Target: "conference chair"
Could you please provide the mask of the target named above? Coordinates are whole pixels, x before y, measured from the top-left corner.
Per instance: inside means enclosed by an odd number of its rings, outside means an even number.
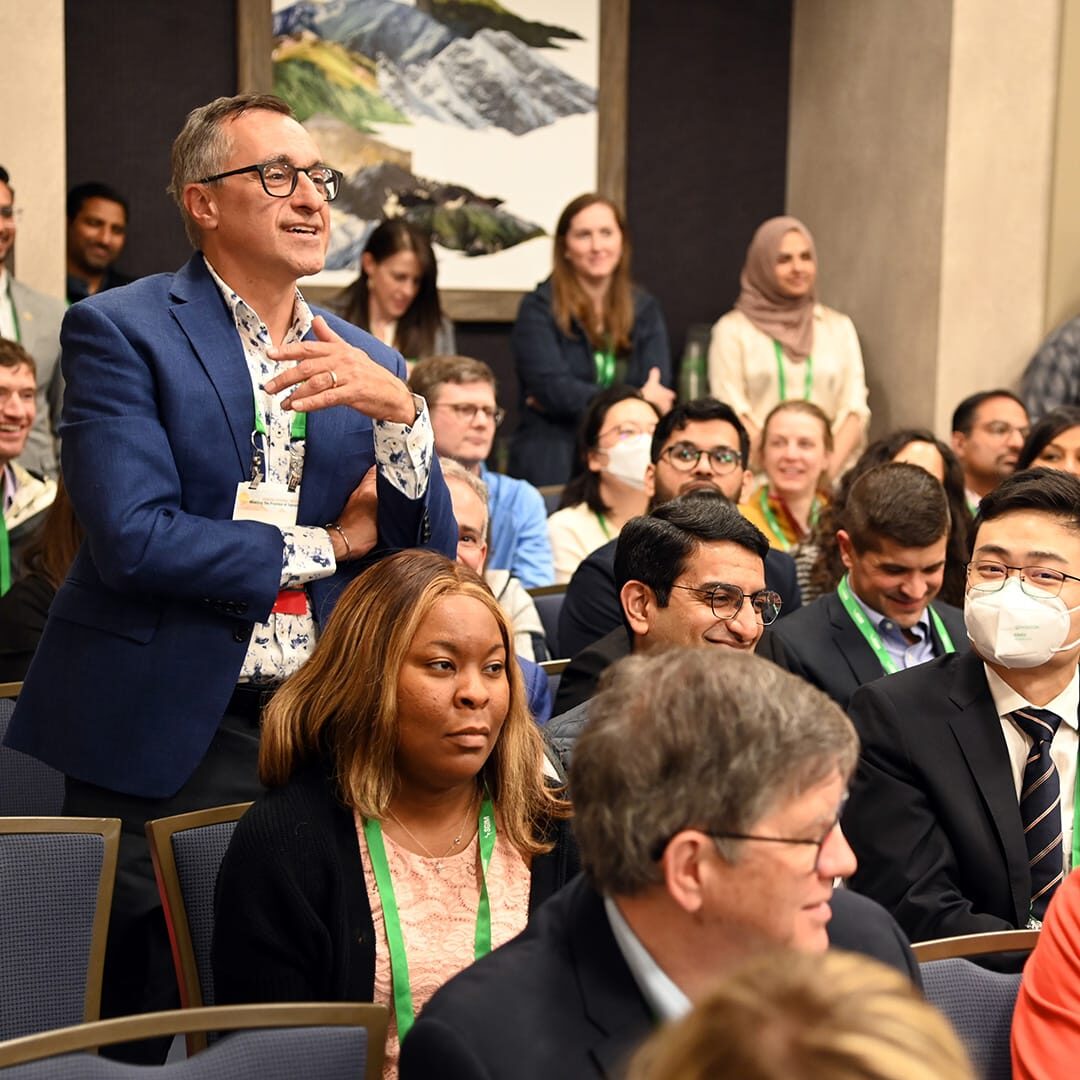
[[[147,1080],[294,1080],[298,1077],[317,1077],[322,1080],[381,1080],[388,1018],[386,1006],[371,1004],[307,1003],[299,1004],[264,1004],[175,1010],[80,1025],[0,1044],[0,1079],[5,1080]],[[205,1037],[208,1032],[235,1032],[192,1058],[160,1066],[135,1066],[102,1058],[91,1052],[99,1047],[139,1039],[198,1033]]]
[[[555,485],[545,485],[538,488],[544,500],[547,515],[549,516],[558,509],[561,500],[564,484],[557,484]]]
[[[565,599],[567,585],[564,583],[555,585],[534,587],[527,590],[533,599],[543,626],[549,654],[554,661],[563,657],[558,640],[558,631],[559,615]]]
[[[966,1048],[978,1075],[985,1080],[1011,1080],[1010,1035],[1012,1017],[1021,977],[1019,973],[1005,973],[988,970],[971,962],[970,957],[1009,952],[1029,952],[1037,942],[1039,930],[1015,930],[942,939],[915,944],[912,949],[919,962],[925,998],[949,1019]]]
[[[2,740],[14,710],[15,700],[23,684],[17,682],[0,684],[0,817],[51,817],[61,815],[64,795],[64,783],[63,774],[27,755],[2,745]]]
[[[58,817],[18,818],[0,818],[0,1040],[21,1037],[98,1018],[107,931],[119,848],[120,822],[116,819],[66,818]]]
[[[562,674],[570,662],[568,659],[561,659],[542,662],[539,666],[546,673],[548,680],[548,685],[552,700],[554,701],[558,691]]]
[[[166,918],[182,1004],[187,1009],[215,1004],[211,958],[211,950],[214,922],[214,894],[219,868],[238,821],[250,806],[250,802],[201,810],[146,822],[145,826],[157,883]],[[192,1055],[205,1047],[205,1036],[194,1031],[188,1037],[188,1053]]]

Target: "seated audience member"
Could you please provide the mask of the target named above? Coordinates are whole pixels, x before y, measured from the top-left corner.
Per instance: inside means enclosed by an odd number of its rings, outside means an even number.
[[[575,436],[595,395],[619,383],[632,385],[663,414],[673,406],[671,356],[665,323],[657,300],[631,283],[630,244],[625,222],[616,205],[597,193],[576,196],[561,212],[554,235],[552,275],[522,300],[513,328],[511,341],[521,398],[519,426],[511,444],[509,472],[538,485],[563,484],[574,471]]]
[[[576,872],[576,853],[566,820],[570,806],[543,779],[544,753],[540,734],[528,716],[508,620],[475,573],[431,552],[404,551],[372,566],[343,592],[310,661],[277,692],[263,716],[259,774],[269,790],[241,820],[222,864],[216,891],[213,966],[217,1002],[374,1001],[388,1005],[391,1015],[386,1076],[393,1075],[398,1045],[429,996],[449,977],[524,929],[531,910]]]
[[[977,393],[965,398],[954,411],[952,422],[952,445],[963,469],[967,501],[970,512],[974,515],[982,498],[1015,471],[1019,453],[1029,432],[1028,414],[1021,400],[1009,390],[997,389]]]
[[[949,507],[950,524],[944,577],[939,597],[956,608],[962,606],[966,585],[966,568],[970,547],[971,516],[967,509],[963,472],[954,453],[946,444],[924,429],[901,429],[870,444],[855,464],[841,479],[830,503],[823,509],[810,541],[801,545],[795,556],[804,604],[833,591],[846,571],[836,536],[851,486],[863,473],[876,466],[893,462],[917,465],[929,472],[944,488]]]
[[[67,222],[67,280],[66,291],[68,302],[72,303],[111,288],[131,283],[132,278],[115,270],[114,265],[122,253],[125,244],[128,220],[128,205],[125,198],[105,183],[88,182],[72,187],[68,194],[66,210]]]
[[[732,405],[750,434],[756,458],[766,415],[780,402],[797,398],[815,403],[831,419],[834,445],[827,473],[835,479],[861,446],[869,420],[863,359],[852,319],[816,301],[817,264],[814,242],[806,226],[791,216],[769,218],[756,231],[747,252],[740,279],[740,292],[733,309],[715,323],[708,351],[710,394]]]
[[[1059,326],[1046,338],[1030,361],[1022,377],[1021,395],[1032,420],[1040,419],[1059,406],[1080,406],[1080,317],[1074,317]]]
[[[1080,1050],[1080,869],[1074,869],[1063,881],[1048,908],[1045,922],[1036,947],[1025,965],[1012,1022],[1013,1080],[1057,1080],[1074,1074]]]
[[[1017,470],[1033,467],[1044,467],[1058,469],[1080,476],[1080,406],[1062,406],[1052,410],[1033,426],[1017,459]]]
[[[762,561],[768,547],[763,535],[719,493],[699,491],[677,498],[628,523],[617,543],[613,573],[622,610],[622,624],[576,656],[562,674],[555,705],[556,721],[547,732],[564,759],[585,720],[585,707],[604,669],[627,654],[678,645],[715,647],[753,652],[765,627],[776,620],[782,603],[779,594],[767,588]]]
[[[424,357],[437,354],[452,354],[456,351],[453,323],[442,313],[437,284],[437,263],[428,237],[422,230],[400,218],[383,221],[370,234],[361,257],[359,277],[338,302],[344,318],[400,352],[408,364]]]
[[[880,906],[833,884],[856,864],[837,819],[859,747],[850,722],[834,704],[809,685],[754,657],[680,649],[624,660],[608,674],[575,754],[570,780],[578,842],[586,875],[572,882],[533,916],[527,932],[459,975],[432,998],[403,1044],[401,1080],[479,1078],[622,1077],[628,1057],[661,1021],[680,1019],[726,974],[760,951],[780,946],[817,954],[831,946],[867,953],[918,979],[904,936]]]
[[[66,307],[63,300],[36,291],[13,277],[5,265],[15,243],[17,228],[15,196],[7,170],[0,166],[0,337],[20,344],[33,359],[37,383],[36,414],[29,438],[20,454],[20,464],[33,473],[53,479],[59,472],[58,429],[64,386],[60,365],[60,328]]]
[[[874,960],[836,950],[819,956],[785,950],[756,957],[724,979],[682,1020],[659,1029],[633,1058],[626,1080],[712,1080],[726,1076],[767,1080],[910,1080],[919,1076],[939,1080],[976,1080],[965,1051],[946,1018],[921,998],[906,978]]]
[[[835,591],[824,595],[775,626],[769,640],[762,643],[761,654],[828,693],[842,708],[847,708],[852,694],[863,684],[960,649],[968,651],[962,611],[935,601],[944,577],[950,513],[942,486],[920,466],[895,463],[877,466],[862,474],[850,488],[836,537],[846,571]]]
[[[764,533],[771,547],[786,551],[806,540],[828,498],[822,487],[833,442],[828,418],[817,406],[805,401],[794,400],[780,403],[768,413],[762,431],[761,464],[767,480],[749,500],[739,506],[740,511]]]
[[[649,500],[644,490],[652,436],[657,424],[658,412],[636,389],[628,386],[616,386],[597,395],[588,407],[578,435],[578,473],[565,485],[559,509],[547,519],[556,583],[567,583],[582,560],[594,550],[616,537],[627,520],[645,512]]]
[[[486,569],[488,521],[488,493],[484,481],[452,459],[440,458],[440,465],[450,493],[453,510],[459,531],[457,562],[470,567],[483,577],[510,620],[513,628],[515,649],[518,658],[548,660],[544,628],[533,599],[519,581],[507,571]]]
[[[485,462],[491,453],[496,430],[505,412],[497,405],[495,376],[490,367],[481,361],[461,356],[434,356],[415,364],[409,379],[410,390],[426,399],[432,422],[436,451],[442,459],[451,458],[484,481],[487,488],[490,526],[487,566],[508,572],[527,588],[552,584],[553,580],[552,558],[547,525],[547,511],[542,494],[528,482],[487,470]]]
[[[0,683],[22,681],[43,631],[50,604],[64,579],[82,542],[84,533],[76,518],[61,479],[53,503],[45,512],[40,527],[26,544],[23,558],[24,572],[0,599]]]
[[[1065,472],[1037,468],[1009,477],[981,500],[963,615],[973,652],[951,654],[862,687],[852,698],[850,712],[862,741],[861,759],[843,820],[860,863],[851,885],[888,907],[914,941],[1039,925],[1068,860],[1073,834],[1073,793],[1076,773],[1080,640],[1080,480]]]
[[[0,510],[0,597],[23,572],[24,549],[39,527],[56,494],[56,481],[33,474],[17,460],[27,445],[36,415],[36,369],[33,357],[17,342],[0,338]]]
[[[651,464],[646,473],[646,491],[652,509],[680,495],[699,490],[718,491],[735,504],[753,479],[748,469],[749,438],[731,407],[708,397],[677,405],[660,420],[654,433],[650,451]],[[622,624],[622,610],[614,577],[615,540],[594,551],[580,566],[570,581],[560,615],[559,637],[563,652],[572,657]],[[765,557],[766,586],[779,593],[783,601],[782,615],[799,607],[800,601],[793,560],[786,554],[770,548]]]

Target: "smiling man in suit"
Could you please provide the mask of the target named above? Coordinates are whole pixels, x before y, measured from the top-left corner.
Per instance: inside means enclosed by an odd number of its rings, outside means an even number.
[[[889,907],[913,941],[1039,925],[1064,870],[1075,863],[1074,819],[1080,643],[1080,479],[1059,470],[1034,469],[1008,477],[981,501],[968,577],[964,619],[974,652],[952,654],[864,686],[853,696],[850,712],[862,741],[862,754],[843,822],[860,862],[851,885]]]
[[[813,683],[846,709],[853,693],[863,684],[968,646],[961,611],[935,600],[943,581],[950,514],[944,491],[935,478],[918,466],[892,462],[870,469],[853,484],[837,539],[846,572],[837,589],[777,623],[760,648],[760,654]]]
[[[316,144],[279,98],[243,94],[194,109],[173,145],[171,189],[197,254],[175,275],[162,274],[91,297],[69,309],[62,331],[66,394],[62,424],[64,480],[87,539],[55,601],[6,737],[7,743],[66,773],[65,814],[122,818],[123,830],[103,993],[104,1016],[160,1008],[174,989],[168,943],[142,827],[145,820],[256,796],[260,713],[268,694],[306,661],[337,593],[362,569],[360,558],[374,548],[428,545],[452,555],[458,537],[436,459],[426,404],[406,389],[403,358],[364,332],[308,308],[295,282],[321,269],[329,238],[329,204],[338,194],[342,176],[321,161]]]

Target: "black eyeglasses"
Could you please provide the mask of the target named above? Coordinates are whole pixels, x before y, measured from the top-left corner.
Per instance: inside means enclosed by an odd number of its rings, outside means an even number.
[[[333,202],[339,194],[343,175],[340,171],[324,165],[316,165],[306,168],[298,167],[286,162],[271,162],[246,166],[200,179],[198,183],[211,183],[231,176],[257,172],[265,192],[272,197],[286,198],[294,194],[300,173],[305,173],[327,202]]]
[[[984,593],[1001,591],[1012,570],[1017,572],[1023,593],[1035,597],[1042,597],[1049,593],[1055,597],[1060,594],[1066,580],[1080,581],[1079,577],[1051,568],[1036,566],[1018,567],[991,560],[973,560],[966,565],[967,574],[973,588]]]
[[[661,452],[660,456],[664,458],[677,470],[683,472],[691,472],[696,468],[703,454],[708,457],[712,471],[718,475],[726,475],[738,468],[741,463],[741,455],[736,451],[728,447],[720,446],[704,450],[689,442],[680,442],[672,445]]]
[[[715,618],[725,621],[733,619],[739,612],[747,598],[763,625],[770,625],[778,618],[782,605],[782,599],[778,593],[772,590],[764,589],[748,594],[738,586],[730,584],[718,584],[708,589],[704,589],[690,586],[674,585],[670,587],[695,593],[707,601]]]

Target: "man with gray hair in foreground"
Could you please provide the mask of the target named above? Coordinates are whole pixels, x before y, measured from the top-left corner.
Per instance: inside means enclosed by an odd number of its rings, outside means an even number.
[[[753,655],[681,649],[624,659],[606,671],[573,758],[570,784],[575,810],[574,830],[586,872],[537,911],[525,932],[452,980],[432,998],[402,1045],[401,1080],[438,1075],[445,1078],[613,1077],[657,1022],[682,1017],[727,970],[765,947],[782,945],[817,953],[832,945],[874,956],[918,979],[903,933],[883,908],[832,884],[855,871],[855,859],[837,823],[859,750],[854,728],[838,707],[819,691]]]

